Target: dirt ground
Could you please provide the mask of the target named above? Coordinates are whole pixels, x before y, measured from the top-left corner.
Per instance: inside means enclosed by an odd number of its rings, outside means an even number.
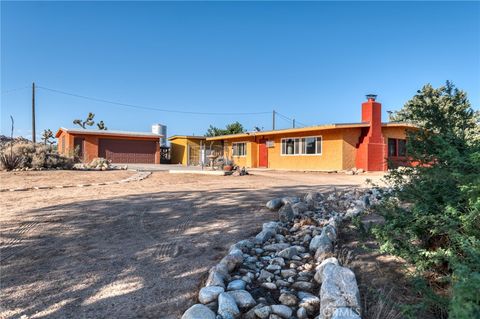
[[[231,244],[256,234],[264,221],[274,220],[277,216],[264,208],[265,201],[277,196],[299,195],[308,190],[328,191],[337,188],[365,186],[366,178],[376,181],[380,180],[381,174],[345,175],[341,174],[258,171],[253,175],[240,177],[222,176],[182,175],[156,172],[143,181],[115,185],[0,193],[2,208],[0,218],[1,241],[0,318],[133,318],[179,318],[185,309],[195,302],[196,293],[209,268],[224,255]],[[62,181],[69,182],[81,177],[75,172],[31,172],[28,183],[22,174],[4,174],[1,179],[16,187],[35,182],[35,174],[40,174],[39,182],[51,175],[53,180],[57,174],[62,174]],[[106,178],[114,178],[104,172],[98,172]]]
[[[23,188],[29,188],[37,186],[42,186],[73,185],[94,183],[120,180],[131,176],[136,173],[133,171],[122,170],[102,171],[30,171],[8,172],[0,172],[0,189]]]

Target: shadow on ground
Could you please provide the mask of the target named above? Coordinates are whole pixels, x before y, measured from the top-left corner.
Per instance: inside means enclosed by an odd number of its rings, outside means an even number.
[[[334,187],[341,189],[352,185],[318,186],[300,185],[295,187],[280,187],[263,190],[236,189],[190,192],[168,192],[150,193],[103,200],[91,200],[27,211],[23,213],[24,220],[2,231],[1,256],[1,315],[6,317],[61,318],[179,318],[186,308],[195,302],[196,294],[210,267],[225,254],[229,246],[239,240],[255,235],[260,229],[263,222],[276,219],[276,215],[264,208],[264,203],[273,197],[289,195],[299,195],[308,190],[331,191]]]

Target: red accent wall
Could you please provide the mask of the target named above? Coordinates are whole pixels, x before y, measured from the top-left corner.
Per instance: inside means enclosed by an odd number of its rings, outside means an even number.
[[[361,168],[367,171],[387,171],[386,150],[385,140],[382,133],[381,118],[381,104],[372,99],[370,99],[362,104],[362,122],[369,123],[370,125],[367,129],[362,132],[356,155],[356,167]]]

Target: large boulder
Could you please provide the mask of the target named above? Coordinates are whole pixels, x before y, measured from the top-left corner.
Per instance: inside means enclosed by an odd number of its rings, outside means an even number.
[[[227,290],[244,290],[246,286],[246,282],[245,281],[240,279],[237,279],[230,282],[227,287]]]
[[[326,233],[322,232],[316,243],[318,245],[315,252],[315,256],[314,257],[317,262],[320,262],[327,258],[331,256],[333,252],[333,244],[330,239],[327,235]]]
[[[309,208],[307,204],[303,202],[297,202],[299,203],[292,204],[291,207],[295,216],[298,216],[307,211]]]
[[[243,262],[243,254],[241,250],[237,248],[230,251],[231,252],[220,261],[220,264],[225,264],[227,267],[229,272],[233,271],[235,268]]]
[[[186,311],[185,312],[181,318],[182,319],[215,319],[216,317],[215,313],[206,306],[205,306],[201,304],[195,304]]]
[[[268,318],[271,313],[272,313],[272,309],[271,306],[263,306],[265,307],[256,308],[254,312],[257,317],[263,319]]]
[[[329,224],[327,224],[322,230],[322,234],[324,234],[333,242],[335,242],[337,238],[337,232],[335,227]]]
[[[350,308],[345,307],[336,308],[331,318],[332,319],[361,319],[361,316],[355,312],[355,311]]]
[[[260,243],[261,244],[268,240],[269,239],[275,236],[279,227],[279,226],[277,222],[266,222],[268,223],[264,223],[262,227],[262,231],[256,235],[255,240],[256,243]]]
[[[330,239],[326,233],[322,231],[323,232],[319,235],[314,236],[310,242],[309,248],[311,252],[315,252],[321,247],[329,248],[332,247],[332,243]]]
[[[288,319],[289,318],[292,316],[292,310],[290,307],[283,305],[272,305],[271,308],[273,313],[281,317],[282,318]]]
[[[274,198],[266,203],[266,207],[270,210],[277,210],[281,208],[284,204],[281,198]]]
[[[349,269],[331,262],[324,265],[322,276],[322,283],[320,291],[320,315],[322,319],[331,319],[334,313],[335,309],[343,307],[350,308],[356,313],[360,313],[361,312],[359,291],[354,273]]]
[[[205,286],[219,286],[223,288],[225,288],[225,282],[228,278],[228,268],[222,268],[227,266],[219,264],[210,269],[208,278],[207,279]]]
[[[290,196],[288,197],[284,197],[283,196],[282,201],[284,205],[289,204],[291,205],[297,203],[301,201],[300,198],[294,196]]]
[[[251,241],[247,239],[237,242],[237,243],[230,246],[229,253],[236,249],[241,249],[239,250],[245,251],[254,247],[254,243]]]
[[[278,213],[279,215],[279,220],[282,222],[289,222],[293,220],[295,216],[291,204],[287,203],[281,208],[280,209]]]
[[[304,197],[304,201],[308,203],[309,202],[316,202],[323,201],[324,199],[324,195],[319,192],[307,192]]]
[[[199,296],[199,301],[203,304],[207,304],[217,300],[218,297],[220,293],[224,292],[224,288],[219,286],[207,286],[209,287],[204,287],[200,289]]]
[[[251,295],[250,293],[245,290],[235,290],[231,291],[226,292],[235,299],[235,301],[238,307],[243,310],[247,310],[256,305],[256,301],[255,300]]]
[[[234,298],[228,293],[224,292],[219,295],[218,300],[218,314],[222,316],[224,318],[238,318],[240,314],[240,311],[236,303]]]
[[[316,268],[316,272],[314,276],[315,281],[320,284],[322,283],[323,279],[323,271],[326,265],[330,263],[332,263],[338,266],[339,264],[338,260],[334,257],[330,257],[322,261]]]
[[[261,244],[265,242],[271,238],[275,236],[275,232],[273,230],[269,229],[265,230],[263,230],[260,232],[255,236],[255,240],[256,242]]]

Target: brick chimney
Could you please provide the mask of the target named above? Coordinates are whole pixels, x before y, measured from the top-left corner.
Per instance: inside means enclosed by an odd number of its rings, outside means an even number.
[[[381,104],[376,101],[376,95],[372,94],[366,95],[367,101],[362,104],[362,123],[368,123],[369,127],[362,129],[362,133],[357,151],[356,160],[356,167],[361,168],[367,171],[385,171],[387,168],[385,148],[386,148],[382,132],[381,113]]]

